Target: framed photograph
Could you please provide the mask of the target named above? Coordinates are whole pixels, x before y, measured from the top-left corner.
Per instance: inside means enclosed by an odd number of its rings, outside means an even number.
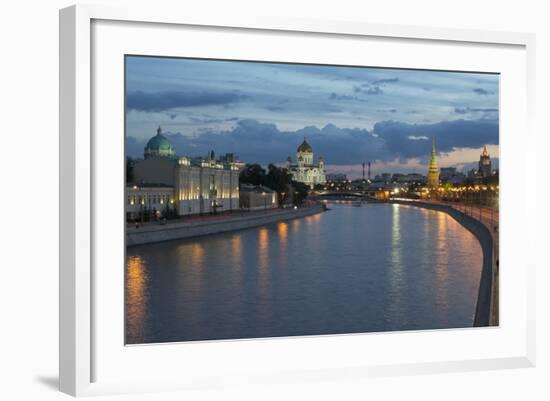
[[[534,366],[534,289],[530,248],[534,210],[527,201],[534,166],[529,151],[535,140],[530,128],[534,85],[533,56],[534,39],[532,35],[321,21],[266,19],[235,20],[140,9],[116,9],[100,6],[74,6],[60,11],[60,220],[60,390],[75,395],[182,389],[313,380]]]

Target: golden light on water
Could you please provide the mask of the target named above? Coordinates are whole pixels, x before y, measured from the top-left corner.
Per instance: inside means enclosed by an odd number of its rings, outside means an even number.
[[[127,329],[129,337],[141,336],[143,331],[144,323],[147,311],[147,294],[146,290],[148,283],[148,277],[145,268],[143,259],[138,256],[130,256],[127,261],[127,275],[126,279],[127,301]]]
[[[232,255],[235,260],[240,260],[242,251],[242,243],[241,236],[239,235],[234,235],[231,240],[231,245]]]
[[[204,248],[202,244],[198,242],[194,242],[191,247],[191,257],[190,259],[192,268],[201,268],[203,264],[204,256]]]
[[[391,253],[390,258],[391,262],[390,266],[391,270],[389,277],[392,297],[390,310],[393,312],[401,310],[401,303],[403,302],[402,293],[403,295],[402,286],[405,284],[403,280],[403,271],[401,237],[401,229],[400,216],[401,206],[394,204],[392,208]],[[394,316],[395,319],[400,317]]]
[[[293,232],[298,232],[300,228],[301,223],[301,219],[296,219],[292,220],[292,228]]]
[[[241,268],[242,256],[242,239],[240,234],[234,234],[231,239],[231,257],[232,261],[231,265],[231,269],[236,272],[240,272]]]
[[[261,227],[258,232],[258,289],[260,293],[261,299],[266,299],[268,295],[269,285],[269,230],[265,227]]]
[[[447,286],[449,271],[448,273],[449,259],[449,248],[450,244],[447,242],[448,236],[448,230],[452,228],[454,232],[459,228],[454,220],[450,221],[451,217],[442,212],[437,212],[437,238],[435,268],[435,296],[434,303],[443,319],[447,315],[448,299],[448,290]],[[450,227],[447,223],[450,222]]]
[[[286,255],[288,243],[288,224],[284,222],[280,222],[277,228],[280,246],[281,258],[282,259],[286,258]]]
[[[392,266],[401,265],[401,237],[400,214],[400,206],[396,204],[392,204],[392,251],[391,256],[392,262]]]
[[[264,227],[260,227],[258,234],[258,248],[259,264],[260,270],[267,270],[269,261],[268,260],[269,254],[268,256],[269,240],[269,230]]]

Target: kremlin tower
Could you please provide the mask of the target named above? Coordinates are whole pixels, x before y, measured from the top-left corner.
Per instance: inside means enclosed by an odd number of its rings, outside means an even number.
[[[431,157],[428,170],[427,179],[427,184],[429,189],[437,189],[439,186],[439,170],[437,166],[436,160],[435,141],[434,139],[432,145]]]

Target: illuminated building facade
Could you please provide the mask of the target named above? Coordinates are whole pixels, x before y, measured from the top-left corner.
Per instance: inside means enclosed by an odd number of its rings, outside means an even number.
[[[223,163],[214,159],[212,151],[207,159],[182,157],[178,159],[175,175],[176,179],[175,186],[178,215],[187,215],[234,210],[239,208],[239,167],[231,163]]]
[[[157,135],[150,140],[144,150],[144,159],[135,161],[132,168],[132,178],[127,187],[126,214],[128,220],[135,219],[146,211],[147,215],[154,216],[178,215],[179,216],[228,211],[239,209],[239,176],[240,168],[243,164],[233,155],[223,157],[217,160],[212,150],[207,157],[176,157],[174,148],[162,134],[159,126]]]
[[[127,196],[125,209],[127,221],[140,220],[147,212],[151,218],[158,218],[164,215],[177,212],[175,209],[174,194],[174,188],[169,186],[159,185],[148,184],[141,186],[132,186],[127,188],[126,195]]]
[[[326,177],[324,169],[324,160],[319,156],[318,162],[314,165],[314,156],[312,148],[307,142],[305,138],[301,145],[297,149],[295,165],[289,155],[287,161],[287,169],[292,174],[292,178],[294,181],[301,182],[307,185],[311,188],[318,184],[322,184],[326,183]]]

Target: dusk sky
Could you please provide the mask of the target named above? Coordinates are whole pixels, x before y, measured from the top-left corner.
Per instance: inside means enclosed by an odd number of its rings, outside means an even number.
[[[328,173],[342,172],[351,177],[359,176],[362,162],[372,161],[373,174],[385,172],[416,172],[424,174],[431,148],[431,140],[435,139],[440,167],[455,166],[461,169],[473,168],[485,143],[493,160],[493,166],[498,167],[498,105],[499,93],[498,75],[374,68],[200,60],[130,56],[126,61],[126,128],[128,157],[142,157],[145,144],[160,124],[164,134],[175,146],[178,155],[196,156],[205,155],[211,148],[218,154],[233,152],[246,163],[283,164],[289,154],[294,160],[297,147],[305,136],[313,148],[316,157],[323,156]]]

